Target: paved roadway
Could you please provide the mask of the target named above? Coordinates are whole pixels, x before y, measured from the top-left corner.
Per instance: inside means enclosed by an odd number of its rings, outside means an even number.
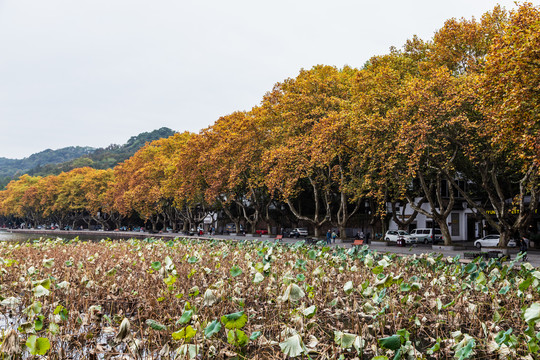
[[[166,239],[178,237],[209,239],[248,240],[258,241],[273,240],[275,237],[255,236],[215,235],[213,236],[206,235],[200,236],[188,236],[177,233],[166,233],[154,234],[142,232],[95,231],[90,231],[86,230],[78,231],[46,230],[22,230],[18,229],[10,230],[1,229],[5,231],[16,233],[57,236],[81,236],[83,239],[86,234],[94,238],[98,237],[123,238],[138,237],[136,238],[159,237]],[[379,244],[369,244],[369,247],[380,252],[388,252],[409,255],[427,253],[439,253],[445,256],[455,257],[457,254],[464,258],[464,252],[472,252],[477,251],[472,245],[472,243],[459,243],[457,249],[453,250],[446,250],[434,249],[429,245],[420,244],[410,245],[403,247],[382,245],[380,242]],[[534,249],[529,252],[527,261],[536,267],[540,267],[540,251]],[[332,244],[332,246],[340,246],[350,248],[353,242],[341,242],[339,239],[337,244]],[[288,243],[294,243],[303,239],[284,238],[281,242]],[[518,252],[518,249],[510,249],[509,252],[513,259]],[[487,252],[487,249],[482,250]]]

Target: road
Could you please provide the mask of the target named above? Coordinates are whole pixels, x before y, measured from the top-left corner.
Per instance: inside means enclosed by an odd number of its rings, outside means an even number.
[[[212,239],[233,240],[251,240],[255,241],[274,240],[274,236],[247,236],[225,235],[216,235],[188,236],[177,233],[164,233],[154,234],[143,232],[94,231],[83,230],[79,231],[47,230],[4,229],[0,229],[4,232],[9,232],[15,234],[22,234],[60,237],[71,236],[80,236],[83,240],[85,235],[94,239],[98,237],[107,238],[107,237],[120,239],[133,237],[140,238],[154,237],[158,238],[171,239],[177,237],[195,238],[208,240]],[[464,252],[478,252],[470,243],[458,244],[455,250],[448,250],[434,249],[429,245],[420,244],[408,245],[404,247],[390,246],[379,243],[375,244],[368,244],[370,249],[385,253],[386,252],[407,255],[429,253],[437,253],[452,257],[459,255],[464,258]],[[528,252],[528,262],[535,267],[540,267],[540,251],[534,249]],[[339,239],[337,244],[333,244],[330,246],[339,246],[348,248],[352,247],[352,242],[342,242]],[[292,244],[303,239],[283,238],[282,242]],[[509,249],[510,256],[514,259],[519,250],[516,249]],[[484,252],[489,249],[483,249]]]

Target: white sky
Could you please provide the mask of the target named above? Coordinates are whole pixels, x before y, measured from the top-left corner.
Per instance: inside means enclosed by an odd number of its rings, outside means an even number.
[[[0,157],[22,158],[39,151],[77,145],[98,147],[123,143],[131,136],[165,126],[178,131],[197,131],[212,124],[221,116],[239,110],[248,110],[260,103],[262,97],[275,83],[297,75],[301,68],[308,69],[317,64],[360,67],[372,56],[387,53],[390,46],[400,47],[415,34],[426,40],[451,17],[479,17],[498,3],[510,10],[515,6],[513,1],[463,0],[375,0],[277,0],[269,1],[247,0],[184,1],[170,0],[0,0]]]

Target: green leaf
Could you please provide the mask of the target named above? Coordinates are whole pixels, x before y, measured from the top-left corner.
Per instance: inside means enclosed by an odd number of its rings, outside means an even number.
[[[166,279],[162,280],[164,281],[166,285],[170,286],[172,285],[176,282],[177,278],[175,276],[171,275],[169,275]]]
[[[307,318],[310,318],[314,316],[316,312],[317,308],[315,305],[313,305],[307,308],[303,311],[303,315]]]
[[[243,331],[238,329],[231,329],[227,334],[227,342],[232,345],[239,347],[242,347],[246,345],[249,341],[249,339]]]
[[[199,260],[199,258],[195,256],[190,256],[192,257],[189,257],[187,261],[189,262],[187,263],[193,264],[198,262]]]
[[[147,319],[146,322],[147,325],[153,329],[158,331],[167,330],[167,326],[166,326],[151,319]]]
[[[151,264],[151,268],[156,271],[159,271],[160,270],[162,266],[161,262],[157,261],[156,262],[152,262]]]
[[[178,321],[178,323],[183,324],[184,324],[188,323],[191,319],[193,312],[193,310],[186,310],[188,311],[184,311],[184,312]]]
[[[472,354],[473,356],[473,350],[476,344],[475,345],[475,340],[471,338],[468,342],[466,346],[463,347],[456,351],[455,357],[459,359],[457,360],[461,360],[468,359]]]
[[[34,329],[37,331],[39,331],[43,329],[43,324],[44,316],[42,315],[37,316],[37,317],[34,322]]]
[[[32,355],[45,355],[50,348],[50,344],[49,339],[45,338],[39,338],[38,339],[36,335],[32,335],[26,340],[26,345]]]
[[[255,331],[250,335],[249,339],[253,341],[254,340],[255,340],[261,336],[263,334],[259,331]]]
[[[499,294],[504,295],[509,291],[510,287],[509,286],[505,286],[503,287],[499,290]]]
[[[247,322],[247,315],[244,314],[244,310],[240,312],[234,313],[222,316],[220,321],[224,324],[227,329],[239,329],[243,327]]]
[[[381,347],[387,349],[396,351],[397,350],[401,347],[401,339],[399,335],[394,335],[392,336],[379,339],[378,340],[378,341]]]
[[[350,294],[354,289],[354,286],[352,281],[348,281],[344,286],[344,290],[346,294]]]
[[[317,258],[317,254],[315,250],[312,249],[308,251],[308,258],[312,260],[315,260]]]
[[[474,263],[470,263],[465,266],[465,270],[469,275],[477,270],[477,265]]]
[[[344,333],[340,331],[334,331],[334,339],[335,343],[343,349],[350,349],[355,341],[357,337],[356,335],[347,333]]]
[[[437,342],[430,348],[428,349],[426,353],[429,355],[431,355],[436,352],[440,350],[441,339],[439,338],[437,338]]]
[[[377,266],[372,269],[372,271],[374,274],[379,274],[383,272],[384,271],[384,267],[381,265]]]
[[[405,292],[407,292],[411,290],[411,286],[410,285],[406,283],[402,283],[400,286],[400,291]]]
[[[528,278],[519,284],[518,289],[523,292],[527,290],[530,286],[532,283],[533,279],[534,278],[530,277]]]
[[[232,277],[236,277],[242,274],[242,269],[239,267],[235,265],[230,269],[230,273]]]
[[[218,320],[214,320],[206,327],[204,331],[205,337],[209,338],[213,335],[219,333],[219,332],[221,329],[221,324]]]
[[[178,340],[185,339],[186,341],[190,341],[196,334],[196,330],[192,327],[190,326],[186,326],[188,327],[183,328],[180,330],[171,334],[174,340]]]

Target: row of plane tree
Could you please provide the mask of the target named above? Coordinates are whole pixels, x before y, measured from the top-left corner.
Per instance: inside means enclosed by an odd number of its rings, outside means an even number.
[[[286,208],[297,220],[313,228],[317,237],[323,227],[334,226],[344,231],[351,219],[369,202],[374,218],[385,219],[389,202],[406,201],[415,209],[430,217],[441,228],[446,244],[451,242],[446,220],[458,197],[501,234],[504,245],[513,232],[524,232],[533,218],[539,202],[540,120],[540,9],[526,2],[509,11],[497,7],[477,19],[450,19],[428,42],[413,36],[400,50],[392,48],[388,54],[373,57],[360,69],[319,65],[276,84],[253,109],[221,117],[211,126],[197,134],[181,133],[148,144],[129,159],[109,170],[82,168],[52,176],[36,177],[25,175],[13,181],[0,194],[0,213],[3,217],[37,224],[47,219],[59,224],[81,221],[121,226],[134,215],[150,223],[154,230],[164,227],[190,227],[212,212],[218,211],[253,232],[260,223],[280,226],[273,210]],[[454,188],[443,199],[441,189],[443,182]],[[431,211],[420,206],[427,202]]]

